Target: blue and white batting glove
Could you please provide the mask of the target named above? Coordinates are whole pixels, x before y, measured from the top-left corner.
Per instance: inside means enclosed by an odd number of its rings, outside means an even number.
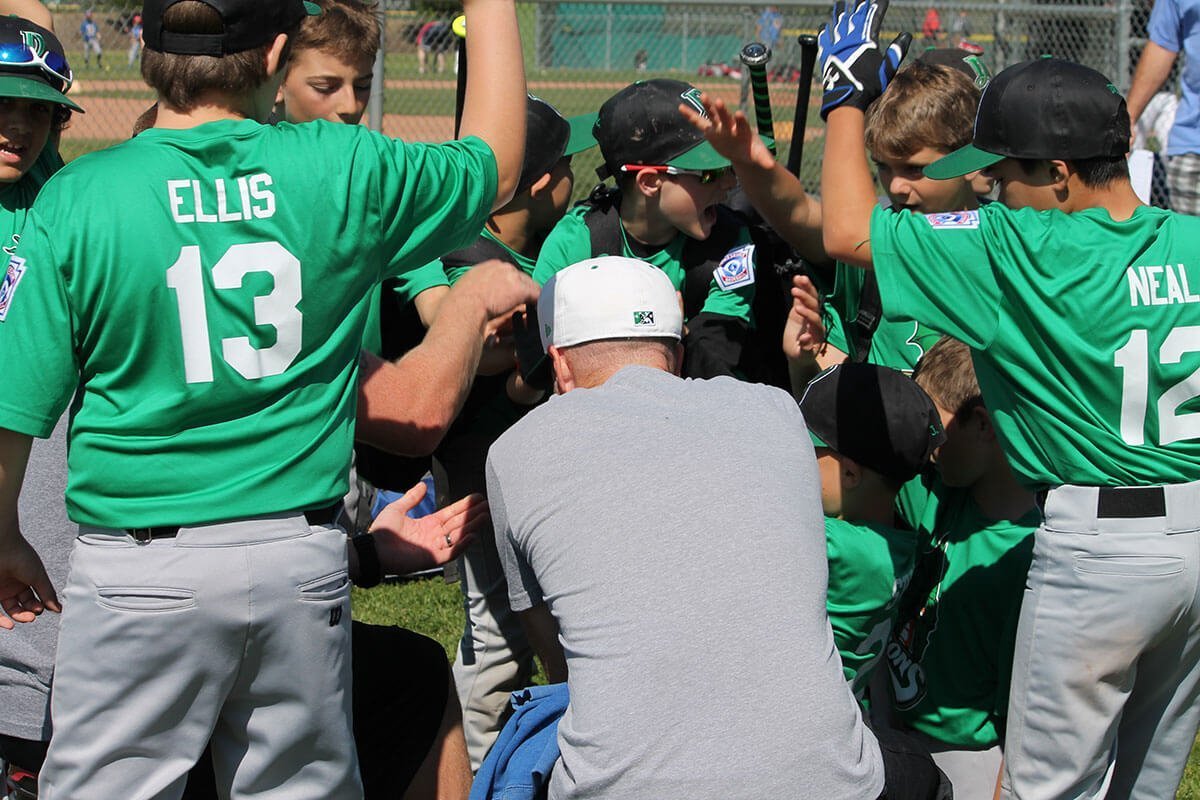
[[[832,109],[847,105],[864,111],[884,90],[896,72],[912,41],[911,33],[901,33],[885,49],[877,41],[889,0],[864,0],[849,8],[844,0],[837,0],[833,6],[831,22],[822,26],[818,36],[818,50],[823,86],[823,95],[820,115],[824,120]]]

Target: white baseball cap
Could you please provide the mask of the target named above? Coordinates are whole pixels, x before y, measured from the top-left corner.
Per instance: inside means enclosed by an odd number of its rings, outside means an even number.
[[[553,345],[561,348],[597,340],[651,337],[681,339],[682,313],[676,289],[663,271],[646,262],[624,257],[604,256],[581,261],[556,273],[543,287],[538,303],[538,316],[543,349]]]

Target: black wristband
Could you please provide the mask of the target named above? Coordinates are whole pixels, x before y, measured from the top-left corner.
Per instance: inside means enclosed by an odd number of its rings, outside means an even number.
[[[361,588],[370,588],[379,584],[383,576],[377,549],[373,534],[363,533],[351,537],[351,542],[355,550],[358,561],[358,578],[354,583]]]

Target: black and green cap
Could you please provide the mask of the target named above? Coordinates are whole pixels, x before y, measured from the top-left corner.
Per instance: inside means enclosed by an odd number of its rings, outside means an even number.
[[[163,17],[167,10],[182,0],[145,0],[143,8],[143,37],[146,48],[153,51],[184,55],[205,55],[218,57],[251,49],[269,43],[276,35],[290,30],[308,16],[321,15],[321,6],[306,0],[199,0],[218,12],[224,29],[219,33],[185,33],[163,29]]]
[[[595,141],[599,144],[604,163],[602,178],[619,174],[624,165],[670,166],[688,170],[718,169],[729,166],[731,162],[716,152],[700,131],[687,120],[679,110],[681,104],[689,105],[702,115],[706,113],[700,101],[700,90],[686,82],[669,79],[651,79],[630,84],[608,99],[600,108],[593,130]]]
[[[0,96],[47,102],[64,106],[77,111],[84,111],[64,94],[70,87],[73,77],[61,43],[54,33],[26,19],[15,16],[0,17]]]
[[[833,450],[895,481],[904,482],[915,476],[928,462],[934,450],[945,441],[945,433],[934,402],[910,377],[896,370],[872,364],[847,362],[827,369],[809,383],[800,401],[800,407],[815,445]]]
[[[992,165],[1006,158],[1079,160],[1091,158],[1124,156],[1129,150],[1130,122],[1124,98],[1110,81],[1097,71],[1073,62],[1047,56],[1008,67],[994,76],[983,91],[976,118],[972,142],[926,167],[923,174],[936,180],[957,177]]]
[[[596,114],[587,114],[565,119],[550,103],[528,94],[527,103],[525,155],[517,188],[518,192],[527,188],[552,169],[561,158],[575,154],[596,145],[592,130]]]

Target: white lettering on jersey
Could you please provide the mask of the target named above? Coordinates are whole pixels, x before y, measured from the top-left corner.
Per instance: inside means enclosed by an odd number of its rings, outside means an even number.
[[[1191,292],[1187,272],[1182,263],[1173,265],[1150,265],[1130,267],[1125,271],[1129,286],[1131,306],[1139,306],[1181,304],[1200,302],[1200,296]]]
[[[250,176],[241,176],[235,179],[216,178],[211,185],[197,180],[178,179],[167,181],[168,200],[173,218],[179,224],[194,223],[235,222],[270,218],[275,214],[276,205],[274,193],[268,188],[273,184],[273,179],[264,172]],[[236,183],[236,192],[229,186],[230,181]]]

